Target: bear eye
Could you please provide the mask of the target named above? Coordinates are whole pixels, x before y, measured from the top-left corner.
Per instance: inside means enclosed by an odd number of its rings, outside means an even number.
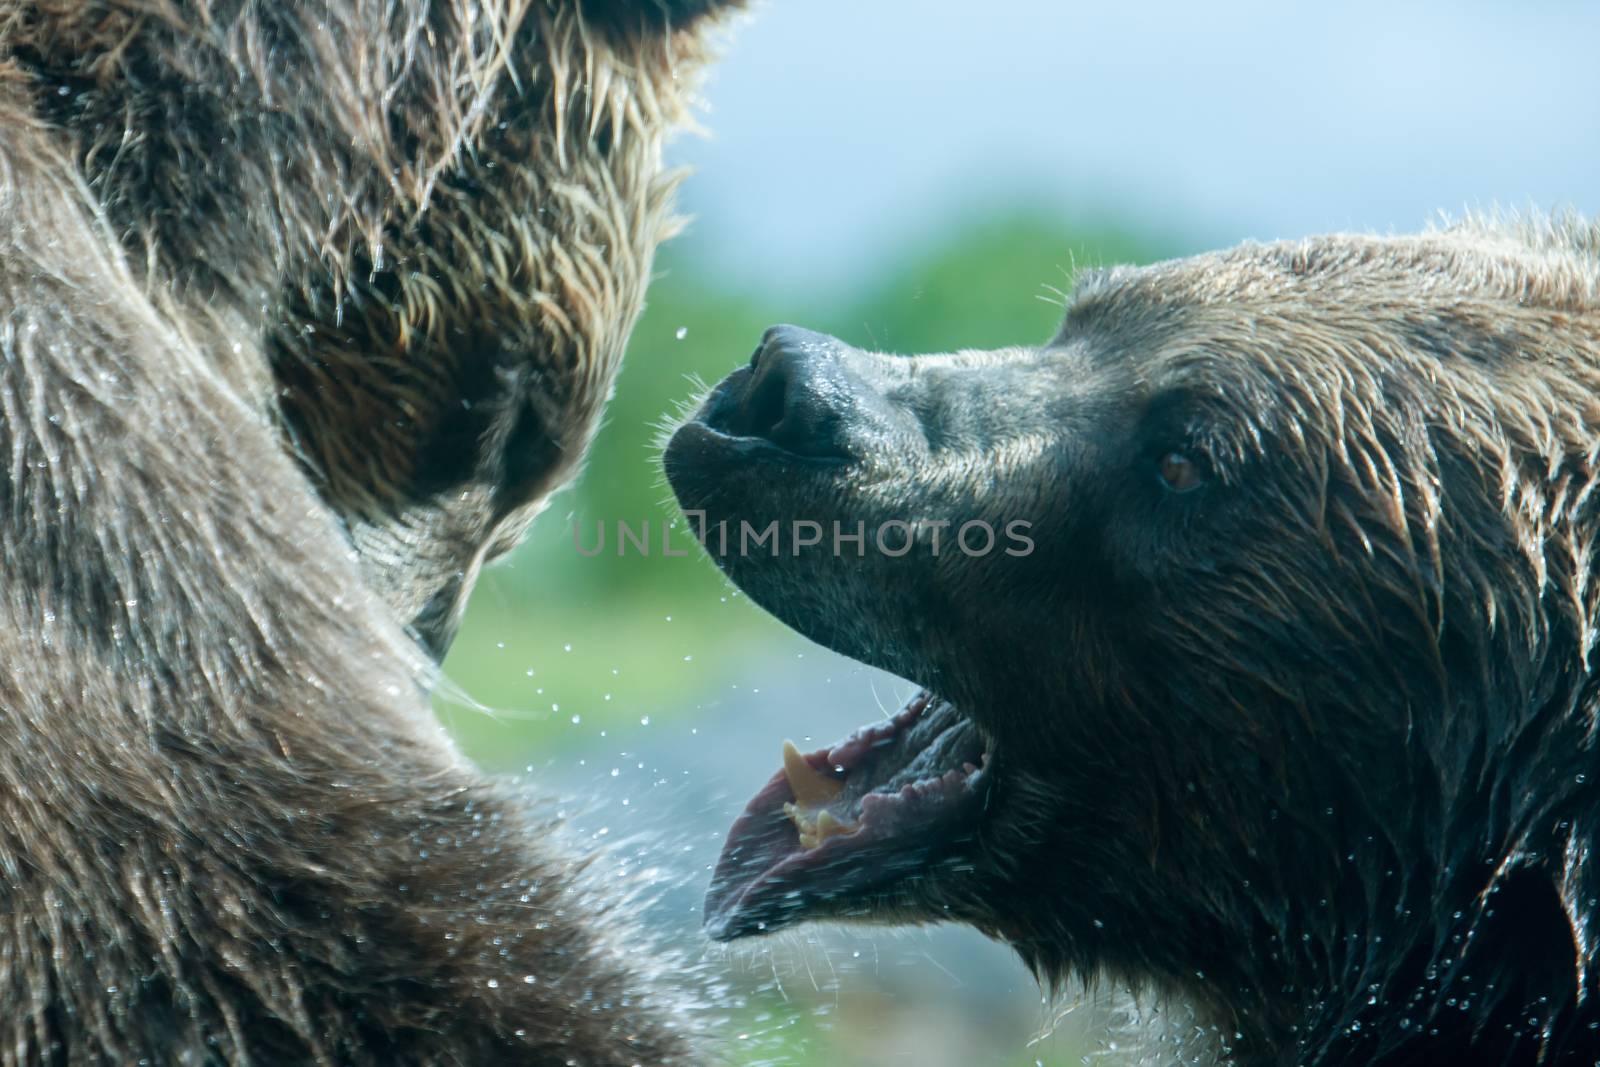
[[[1166,488],[1174,492],[1187,492],[1199,487],[1204,482],[1199,464],[1188,455],[1180,451],[1173,450],[1166,453],[1160,458],[1158,466],[1160,479]]]

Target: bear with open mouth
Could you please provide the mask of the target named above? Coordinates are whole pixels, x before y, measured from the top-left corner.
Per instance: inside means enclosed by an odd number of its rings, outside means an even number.
[[[664,469],[715,561],[752,599],[816,642],[927,687],[890,719],[816,753],[785,746],[783,766],[733,825],[706,898],[707,932],[726,941],[813,919],[967,923],[1013,946],[1045,981],[1099,977],[1187,1002],[1235,1064],[1592,1064],[1600,1053],[1593,852],[1600,812],[1596,755],[1600,432],[1600,230],[1578,219],[1470,220],[1422,236],[1340,236],[1264,245],[1080,277],[1058,334],[1041,346],[909,356],[874,354],[796,327],[775,327],[669,440]]]

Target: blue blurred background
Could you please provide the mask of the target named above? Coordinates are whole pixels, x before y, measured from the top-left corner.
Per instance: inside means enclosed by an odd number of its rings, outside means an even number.
[[[695,171],[682,192],[693,225],[667,248],[586,477],[554,501],[525,547],[483,576],[447,668],[438,711],[474,759],[563,797],[582,831],[650,868],[662,895],[649,914],[653,926],[735,987],[721,1028],[730,1064],[957,1067],[1075,1064],[1107,1048],[1105,990],[1047,1004],[1010,954],[965,931],[810,930],[730,951],[704,947],[695,934],[706,871],[734,814],[777,767],[783,737],[825,743],[897,706],[913,687],[811,647],[750,606],[697,557],[579,555],[573,527],[672,521],[656,462],[658,428],[685,399],[747,358],[764,326],[786,320],[833,332],[856,345],[900,352],[1039,342],[1050,333],[1075,268],[1145,261],[1236,243],[1338,230],[1405,231],[1470,207],[1600,209],[1600,6],[1581,3],[1149,3],[1094,6],[1038,0],[774,0],[734,27],[706,90],[705,135],[680,138],[669,154]]]

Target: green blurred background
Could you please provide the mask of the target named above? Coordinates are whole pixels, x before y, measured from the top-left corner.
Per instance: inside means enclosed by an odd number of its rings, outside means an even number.
[[[1414,230],[1439,210],[1498,203],[1600,209],[1600,66],[1592,58],[1600,5],[1353,1],[1342,5],[1276,5],[1250,0],[1081,5],[1019,0],[771,0],[735,32],[706,89],[706,135],[677,142],[671,159],[695,167],[680,199],[697,220],[664,254],[585,477],[554,500],[521,550],[483,574],[447,666],[437,710],[473,758],[559,798],[575,826],[653,888],[647,918],[659,938],[684,947],[698,977],[726,979],[725,1063],[844,1067],[1057,1067],[1104,1055],[1110,1046],[1104,997],[1075,994],[1049,1005],[1011,954],[965,930],[871,931],[812,928],[724,952],[697,937],[699,898],[727,825],[776,768],[783,737],[823,744],[896,707],[912,687],[808,645],[747,603],[700,556],[581,555],[572,544],[575,523],[592,545],[595,523],[659,527],[675,517],[657,467],[659,430],[700,389],[746,361],[765,326],[791,321],[873,349],[904,352],[1037,343],[1051,334],[1075,269],[1337,229]]]

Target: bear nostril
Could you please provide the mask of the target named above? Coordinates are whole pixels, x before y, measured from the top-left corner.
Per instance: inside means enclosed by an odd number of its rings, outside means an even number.
[[[857,403],[853,394],[861,384],[850,377],[843,366],[849,349],[836,339],[792,326],[769,328],[752,357],[742,392],[730,398],[732,407],[723,417],[724,429],[736,435],[762,439],[796,455],[820,458],[848,458],[845,442],[849,417]]]
[[[776,440],[776,430],[784,420],[789,382],[781,359],[758,366],[757,361],[762,353],[760,349],[751,362],[755,377],[735,419],[736,430],[743,435]]]

